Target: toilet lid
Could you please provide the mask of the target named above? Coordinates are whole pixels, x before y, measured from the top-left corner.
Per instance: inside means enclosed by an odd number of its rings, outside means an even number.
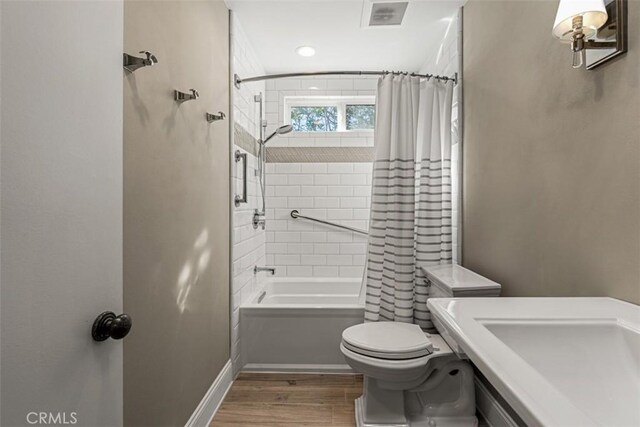
[[[420,357],[430,354],[433,350],[432,344],[418,325],[398,322],[372,322],[352,326],[343,331],[342,338],[345,347],[359,354],[386,359],[406,359]]]

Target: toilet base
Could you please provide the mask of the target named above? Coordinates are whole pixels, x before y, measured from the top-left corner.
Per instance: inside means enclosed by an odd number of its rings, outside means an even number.
[[[437,417],[424,419],[421,416],[414,420],[408,420],[407,423],[401,424],[394,424],[366,423],[364,413],[364,396],[361,396],[355,400],[355,419],[357,427],[478,427],[478,421],[475,416],[451,418],[441,418]]]
[[[357,426],[366,427],[377,427],[381,426],[390,427],[410,427],[409,423],[405,415],[405,407],[404,394],[403,390],[390,390],[379,387],[376,379],[364,376],[363,385],[363,395],[356,400],[356,419],[361,419]]]
[[[364,395],[355,400],[355,418],[357,427],[410,427],[410,424],[407,422],[398,424],[398,423],[391,424],[387,423],[377,423],[365,422],[365,408]]]
[[[355,418],[357,427],[476,427],[478,423],[475,413],[475,402],[472,367],[464,361],[443,357],[434,361],[435,364],[433,374],[419,386],[410,391],[386,388],[375,379],[365,375],[363,383],[363,395],[355,400]]]
[[[364,413],[364,396],[361,396],[355,400],[355,408],[356,426],[359,427],[478,427],[478,420],[475,416],[450,418],[446,417],[442,418],[436,417],[431,418],[417,417],[415,419],[407,420],[407,422],[403,424],[394,424],[366,423]]]

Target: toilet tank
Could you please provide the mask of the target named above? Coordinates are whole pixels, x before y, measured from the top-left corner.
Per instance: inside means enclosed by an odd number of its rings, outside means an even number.
[[[431,284],[429,298],[461,297],[496,297],[500,295],[501,289],[501,285],[474,272],[456,264],[444,264],[446,265],[420,266],[427,279]]]

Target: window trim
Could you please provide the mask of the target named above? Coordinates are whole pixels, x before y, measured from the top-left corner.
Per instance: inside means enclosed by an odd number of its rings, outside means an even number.
[[[373,133],[374,129],[346,129],[346,105],[375,105],[375,96],[284,96],[284,124],[291,124],[291,107],[323,107],[328,106],[337,107],[337,112],[338,118],[336,131],[324,131],[327,133],[339,133],[368,132]],[[299,132],[300,133],[316,133],[315,131]]]

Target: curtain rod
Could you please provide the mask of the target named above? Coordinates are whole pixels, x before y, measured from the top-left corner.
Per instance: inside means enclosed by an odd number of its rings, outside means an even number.
[[[432,78],[444,81],[451,81],[455,84],[457,83],[458,73],[455,73],[453,77],[435,75],[431,74],[423,74],[392,71],[319,71],[315,72],[310,72],[288,73],[256,76],[247,78],[241,78],[236,74],[234,74],[234,83],[237,89],[241,84],[256,81],[276,79],[282,78],[299,77],[326,75],[355,75],[359,76],[364,75],[382,75],[393,74],[398,75],[402,74],[422,78]]]

